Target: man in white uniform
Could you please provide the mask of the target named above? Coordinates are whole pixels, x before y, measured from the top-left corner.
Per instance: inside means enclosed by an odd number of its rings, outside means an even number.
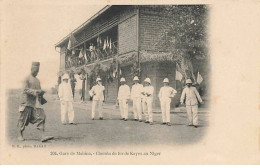
[[[200,103],[203,104],[203,102],[196,88],[192,86],[192,81],[189,79],[186,80],[186,85],[187,85],[184,89],[181,96],[180,103],[183,104],[184,102],[185,101],[187,113],[189,121],[188,127],[189,126],[194,126],[196,129],[198,125],[198,99]]]
[[[138,121],[138,118],[141,123],[142,119],[142,111],[141,98],[141,94],[143,87],[144,86],[138,83],[139,80],[137,76],[135,76],[134,79],[133,78],[135,84],[132,87],[131,94],[131,98],[133,101],[133,107],[134,117],[135,121]]]
[[[93,97],[92,102],[92,120],[94,120],[95,116],[95,112],[98,105],[99,116],[99,119],[102,120],[103,120],[102,105],[103,105],[104,97],[104,93],[105,87],[102,85],[101,78],[98,77],[96,80],[97,84],[94,86],[92,88],[89,92],[90,96]]]
[[[130,97],[130,88],[127,84],[126,86],[126,82],[125,78],[121,78],[120,80],[121,86],[119,87],[118,96],[117,100],[119,101],[119,105],[121,116],[121,120],[127,121],[128,117],[128,104]]]
[[[145,85],[143,88],[142,92],[141,92],[144,97],[143,100],[143,109],[145,116],[145,121],[146,119],[145,123],[150,123],[151,126],[153,123],[152,105],[153,99],[153,95],[154,89],[152,85],[151,87],[151,82],[150,78],[146,78],[144,81],[144,85]]]
[[[160,88],[159,94],[158,96],[160,101],[162,114],[163,125],[168,124],[166,125],[171,126],[170,121],[170,110],[171,98],[173,98],[177,92],[176,90],[169,86],[169,82],[168,78],[166,78],[163,80],[164,86]]]
[[[73,98],[72,89],[69,80],[69,76],[68,74],[64,74],[62,77],[62,82],[59,86],[58,93],[60,99],[61,105],[61,120],[62,124],[66,125],[67,123],[67,115],[68,117],[69,124],[74,124],[75,126],[74,119],[74,115],[73,102]]]

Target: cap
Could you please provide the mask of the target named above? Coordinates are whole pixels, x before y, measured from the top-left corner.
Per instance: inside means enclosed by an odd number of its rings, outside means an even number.
[[[150,78],[147,78],[143,81],[150,83],[151,85],[151,81]]]
[[[32,62],[32,66],[40,66],[40,62]]]
[[[66,73],[62,76],[62,80],[67,79],[69,79],[69,75]]]
[[[96,82],[101,81],[101,78],[98,77],[96,80]]]
[[[190,83],[191,85],[192,83],[191,79],[187,79],[186,82],[186,84]]]
[[[139,79],[136,75],[133,80],[135,81],[139,81]]]
[[[169,83],[169,79],[167,78],[166,77],[163,81],[163,83]]]
[[[121,78],[120,81],[121,82],[126,82],[125,78]]]

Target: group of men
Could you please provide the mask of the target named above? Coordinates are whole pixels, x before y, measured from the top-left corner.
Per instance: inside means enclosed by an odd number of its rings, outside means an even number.
[[[24,82],[24,86],[22,94],[22,101],[19,107],[20,114],[17,126],[18,126],[19,134],[18,140],[23,141],[23,132],[28,123],[37,124],[37,129],[41,131],[42,135],[41,141],[43,142],[55,138],[52,136],[45,136],[44,132],[45,130],[45,112],[41,106],[47,102],[43,97],[45,92],[41,89],[40,83],[37,77],[39,70],[40,62],[32,62],[31,73]],[[131,89],[126,83],[125,77],[120,79],[121,84],[119,88],[117,99],[119,106],[121,116],[121,120],[128,121],[129,103],[131,99],[133,102],[133,106],[134,120],[141,122],[143,121],[142,113],[144,113],[144,122],[153,125],[153,106],[154,88],[151,84],[150,78],[146,78],[143,85],[139,83],[139,79],[136,75],[133,79],[134,83]],[[72,89],[69,80],[70,79],[68,74],[64,74],[62,77],[62,81],[59,86],[58,93],[61,104],[61,120],[62,124],[68,124],[75,125],[74,119],[73,98]],[[196,88],[192,86],[192,81],[188,78],[186,81],[186,86],[183,90],[180,100],[181,105],[185,102],[189,121],[188,125],[193,126],[197,128],[198,124],[198,101],[203,104],[203,102]],[[170,87],[168,77],[163,80],[164,85],[160,90],[158,96],[161,104],[162,120],[162,124],[165,125],[171,126],[170,121],[170,109],[171,99],[175,96],[177,92],[174,88]],[[98,108],[99,115],[99,119],[103,121],[103,116],[102,107],[104,99],[104,93],[105,87],[102,85],[101,78],[96,78],[96,85],[92,87],[89,93],[92,98],[92,109],[91,116],[93,121],[95,118],[95,112]]]
[[[118,93],[117,99],[119,106],[121,116],[121,120],[127,121],[129,112],[129,103],[132,99],[133,103],[133,108],[134,120],[142,123],[143,119],[142,113],[144,113],[144,122],[153,125],[153,106],[154,88],[151,84],[150,78],[146,78],[143,85],[139,83],[139,79],[136,75],[133,79],[134,83],[131,89],[126,83],[125,77],[120,79],[120,85]],[[183,90],[180,101],[182,105],[185,101],[189,121],[188,125],[197,128],[198,124],[198,101],[203,104],[203,102],[196,88],[192,86],[192,82],[189,78],[186,81],[186,86]],[[169,79],[165,78],[163,81],[164,86],[160,88],[158,96],[160,101],[162,116],[162,125],[166,125],[171,126],[170,121],[170,112],[171,102],[172,98],[176,95],[177,91],[173,88],[169,86]],[[92,120],[96,119],[95,118],[95,112],[98,108],[99,115],[99,119],[103,120],[102,106],[104,99],[104,94],[105,87],[103,86],[100,78],[95,79],[97,83],[89,92],[90,96],[93,97],[92,108]]]

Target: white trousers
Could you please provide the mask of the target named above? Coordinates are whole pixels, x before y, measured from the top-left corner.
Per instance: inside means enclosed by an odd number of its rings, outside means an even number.
[[[189,125],[196,125],[194,126],[198,125],[198,105],[194,105],[192,106],[186,106],[187,113],[189,122]]]
[[[145,116],[146,107],[145,109],[145,99],[143,98],[141,99],[142,111]],[[145,117],[145,119],[146,119],[146,118]]]
[[[74,121],[74,112],[73,105],[71,101],[62,101],[61,104],[61,122],[65,124],[66,122],[67,124],[67,117],[68,115],[68,119],[69,123],[73,123]]]
[[[99,115],[99,117],[103,117],[102,107],[103,109],[102,104],[103,106],[103,100],[93,100],[92,103],[92,113],[91,117],[94,118],[95,118],[95,113],[97,108],[98,109]]]
[[[161,106],[162,118],[163,122],[170,122],[170,109],[171,99],[165,99],[160,101]]]
[[[128,119],[128,104],[126,99],[121,99],[123,100],[119,100],[119,106],[121,115],[121,119],[122,118]]]
[[[142,120],[142,109],[141,98],[134,98],[133,101],[133,107],[134,119],[137,119]]]
[[[154,102],[150,99],[142,99],[143,113],[144,111],[145,119],[146,121],[153,122],[153,118],[152,107],[152,102]]]

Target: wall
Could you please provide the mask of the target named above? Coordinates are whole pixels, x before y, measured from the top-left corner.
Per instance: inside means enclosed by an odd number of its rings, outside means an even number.
[[[168,30],[169,28],[169,22],[170,18],[168,18],[164,17],[161,13],[157,11],[153,11],[153,9],[146,7],[141,7],[140,10],[140,17],[139,24],[140,30],[139,28],[140,38],[139,36],[140,44],[140,50],[150,50],[163,51],[165,50],[162,45],[162,39],[163,41],[162,35],[164,35],[164,31]]]
[[[136,12],[137,11],[128,9],[130,10],[125,9],[120,15],[120,23],[118,26],[118,40],[119,54],[121,54],[135,50],[136,52],[137,50],[137,17]]]

